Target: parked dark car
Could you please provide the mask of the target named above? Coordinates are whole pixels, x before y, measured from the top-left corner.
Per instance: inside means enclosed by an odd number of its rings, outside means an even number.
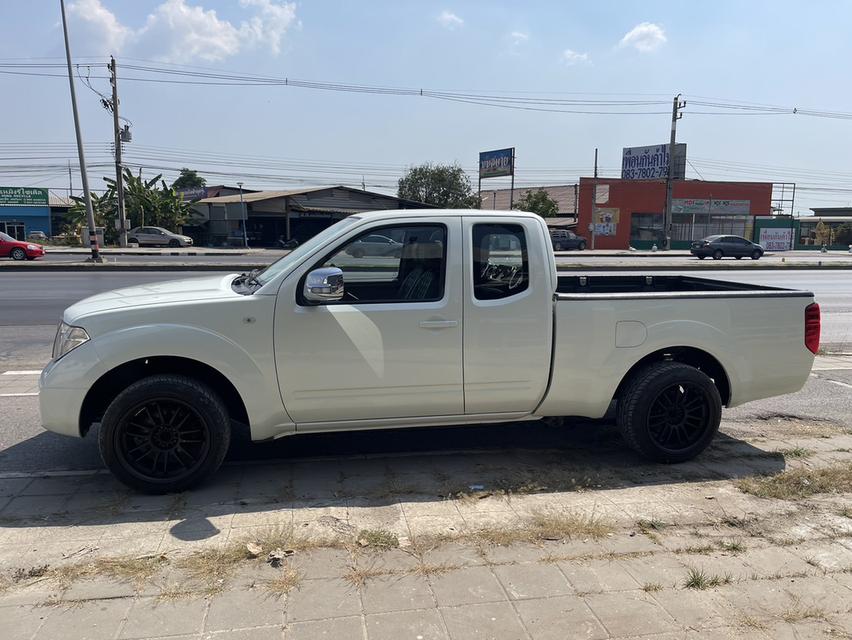
[[[730,235],[712,235],[701,240],[692,242],[690,252],[701,260],[709,256],[716,260],[726,257],[734,257],[738,259],[749,257],[754,260],[760,259],[764,253],[764,248],[760,245],[738,236]]]
[[[587,243],[586,238],[577,235],[573,232],[568,230],[553,230],[550,232],[552,247],[554,251],[558,251],[570,249],[585,250]]]

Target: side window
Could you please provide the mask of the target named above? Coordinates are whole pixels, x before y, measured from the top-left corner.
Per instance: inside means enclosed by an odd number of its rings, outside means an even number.
[[[446,246],[447,230],[444,225],[436,224],[419,225],[415,224],[390,226],[372,229],[341,246],[330,256],[314,267],[339,267],[344,273],[344,298],[339,304],[437,301],[443,297],[446,267]]]
[[[482,223],[474,225],[472,235],[472,249],[474,292],[476,299],[485,300],[501,299],[521,293],[529,287],[528,256],[525,234],[522,225]]]

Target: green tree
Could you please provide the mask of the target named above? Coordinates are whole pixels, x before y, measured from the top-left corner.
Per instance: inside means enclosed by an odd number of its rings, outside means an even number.
[[[545,189],[541,188],[534,191],[529,190],[513,205],[513,209],[536,213],[543,217],[547,217],[556,216],[559,211],[558,203],[548,193]]]
[[[114,189],[110,188],[104,193],[99,195],[93,191],[90,194],[96,227],[104,227],[104,242],[109,245],[116,242],[118,233],[114,226],[117,215],[117,204]],[[74,203],[70,208],[66,217],[67,223],[67,231],[79,234],[81,229],[88,225],[85,199],[80,196],[71,196]]]
[[[182,168],[178,177],[172,184],[172,188],[177,189],[196,188],[206,186],[206,179],[198,175],[197,171],[187,168]]]
[[[444,208],[475,208],[479,206],[479,199],[472,189],[470,180],[459,165],[435,165],[429,163],[409,168],[405,176],[398,181],[398,197],[409,200],[430,204]]]

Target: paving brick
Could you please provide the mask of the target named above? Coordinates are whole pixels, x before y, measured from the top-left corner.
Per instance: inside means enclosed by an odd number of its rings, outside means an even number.
[[[649,596],[641,592],[635,591],[631,592],[596,594],[585,596],[586,602],[610,634],[617,637],[635,635],[643,635],[675,631],[679,628],[662,607]]]
[[[365,613],[379,613],[412,609],[420,609],[435,606],[435,600],[426,578],[412,575],[390,576],[368,579],[362,589],[361,596]]]
[[[563,640],[567,638],[592,640],[603,639],[609,637],[607,632],[582,598],[575,596],[561,596],[557,597],[519,601],[516,606],[521,619],[533,640]]]
[[[652,598],[662,605],[665,610],[676,620],[678,624],[692,628],[709,628],[723,626],[729,623],[736,616],[736,611],[720,593],[714,590],[699,591],[680,589],[664,589],[650,594]]]
[[[304,580],[297,589],[289,594],[286,605],[286,622],[297,622],[355,615],[361,613],[361,603],[357,588],[338,578],[324,579]]]
[[[374,570],[395,571],[409,571],[414,569],[421,563],[416,555],[401,549],[390,549],[383,551],[358,551],[355,556],[356,563],[359,568],[365,568]]]
[[[170,602],[160,602],[151,598],[144,598],[135,601],[127,616],[127,620],[122,629],[119,638],[130,639],[197,633],[201,631],[203,616],[208,604],[206,600],[193,600]]]
[[[34,636],[46,618],[50,615],[51,611],[45,608],[36,608],[29,606],[1,606],[0,611],[0,629],[3,640],[31,640]]]
[[[235,629],[222,632],[210,633],[206,633],[201,636],[202,640],[281,640],[283,635],[283,625],[278,625],[257,627],[253,628]],[[195,640],[198,636],[191,636],[186,640]],[[168,640],[182,640],[179,638],[168,638]]]
[[[367,634],[369,640],[445,640],[449,638],[440,615],[437,609],[421,609],[419,610],[401,611],[377,614],[368,614],[366,618]]]
[[[292,567],[301,572],[305,579],[324,578],[338,578],[344,575],[351,567],[352,557],[348,550],[324,548],[303,552],[299,552],[291,558]]]
[[[441,611],[452,640],[520,640],[528,637],[526,632],[512,605],[507,602],[502,603],[490,603],[447,608]]]
[[[439,606],[452,606],[486,602],[494,602],[505,601],[506,597],[499,583],[488,567],[467,567],[435,576],[430,579],[433,590]]]
[[[466,566],[480,566],[485,564],[486,560],[476,547],[455,542],[448,542],[423,551],[421,556],[424,563],[431,565]]]
[[[640,585],[621,563],[610,560],[597,560],[574,561],[561,561],[557,564],[577,593],[591,593],[632,590],[638,589]]]
[[[687,567],[679,558],[672,555],[654,554],[655,555],[623,559],[619,561],[640,585],[651,584],[656,584],[666,587],[673,587],[682,585],[688,571]]]
[[[65,510],[69,499],[69,495],[50,495],[48,496],[18,496],[12,499],[0,513],[0,517],[7,518],[38,518],[42,521],[46,516],[62,514]]]
[[[766,577],[776,575],[787,575],[801,573],[813,573],[815,569],[789,550],[776,547],[749,549],[738,557],[753,569],[754,573],[761,577]]]
[[[350,616],[330,619],[291,623],[285,626],[283,638],[287,640],[315,640],[319,639],[336,640],[365,640],[361,616]]]
[[[575,592],[573,588],[556,565],[541,563],[526,563],[520,564],[496,566],[493,570],[511,599],[517,600],[531,598],[538,598],[565,595]]]
[[[246,627],[268,625],[282,625],[284,618],[284,599],[276,597],[268,593],[260,587],[231,589],[224,593],[215,597],[211,600],[205,623],[205,631],[209,632]]]
[[[80,481],[74,477],[60,476],[62,477],[47,477],[35,478],[18,494],[24,496],[68,495],[75,493],[78,489],[80,485]]]
[[[118,598],[109,600],[96,600],[70,606],[58,605],[50,609],[50,613],[39,631],[35,636],[36,640],[53,640],[69,636],[69,630],[73,629],[72,637],[76,640],[112,640],[116,635],[122,621],[132,605],[132,600],[128,598]]]

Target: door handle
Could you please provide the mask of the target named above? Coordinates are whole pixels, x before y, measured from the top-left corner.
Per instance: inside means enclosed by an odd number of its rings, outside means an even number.
[[[419,327],[426,329],[439,329],[450,328],[458,326],[458,320],[424,320],[419,323]]]

